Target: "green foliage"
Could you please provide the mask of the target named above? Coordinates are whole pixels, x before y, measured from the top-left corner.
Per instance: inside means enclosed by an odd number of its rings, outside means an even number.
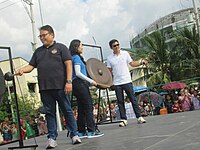
[[[0,120],[4,120],[4,117],[9,115],[8,108],[8,103],[7,96],[8,98],[8,93],[6,92],[4,96],[4,100],[3,101],[0,105]]]
[[[195,27],[191,28],[191,26],[174,32],[173,34],[173,39],[170,43],[166,43],[165,38],[162,31],[157,31],[145,37],[142,42],[146,44],[144,45],[143,51],[139,50],[133,51],[133,56],[137,58],[147,58],[149,62],[148,69],[148,78],[147,82],[148,86],[156,84],[162,84],[167,83],[173,81],[185,80],[186,79],[200,77],[200,38]],[[195,80],[199,82],[199,78]]]
[[[32,97],[24,96],[24,98],[20,97],[17,98],[18,106],[21,119],[22,118],[23,118],[27,115],[31,116],[32,115],[36,114],[37,112],[38,111],[34,110],[33,105],[34,107],[34,102]],[[10,116],[10,117],[12,116],[11,111],[11,107],[13,107],[14,114],[15,118],[17,116],[16,111],[16,103],[15,98],[13,92],[11,95],[12,102],[10,103],[8,99],[8,93],[6,93],[4,97],[4,101],[3,102],[0,106],[0,120],[4,119],[5,116]]]
[[[176,47],[176,51],[177,55],[175,55],[176,59],[178,59],[178,63],[177,63],[173,65],[174,69],[176,69],[180,70],[182,77],[181,79],[184,79],[194,77],[199,77],[200,75],[200,64],[199,66],[200,60],[200,40],[199,35],[196,30],[194,25],[193,29],[185,28],[177,33],[176,34],[176,40],[177,38]]]
[[[170,81],[169,67],[169,53],[170,55],[167,44],[165,43],[165,39],[161,32],[157,31],[146,37],[144,39],[146,46],[152,51],[148,54],[149,66],[150,76],[147,83],[148,85],[157,84],[162,84]]]
[[[161,71],[159,71],[153,74],[151,75],[153,76],[149,76],[151,77],[147,80],[147,84],[149,85],[162,84],[169,83],[170,81],[170,80],[166,73],[162,74],[164,73]]]

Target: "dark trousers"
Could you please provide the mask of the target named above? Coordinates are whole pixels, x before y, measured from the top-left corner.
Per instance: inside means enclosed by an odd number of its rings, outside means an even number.
[[[89,132],[94,132],[95,130],[95,125],[93,115],[93,106],[92,99],[90,93],[88,84],[84,81],[80,79],[77,79],[73,80],[73,95],[77,98],[78,112],[78,120],[77,118],[78,131],[81,133],[85,133],[86,131],[86,126],[88,131]]]
[[[48,138],[50,138],[56,140],[56,138],[58,135],[57,131],[56,112],[56,101],[57,101],[59,106],[62,111],[64,116],[67,123],[66,127],[70,134],[70,135],[71,138],[79,133],[77,133],[77,126],[75,118],[72,110],[70,101],[68,95],[65,94],[64,90],[46,90],[40,92],[42,101],[46,112],[46,116],[48,131]]]
[[[128,95],[127,96],[131,102],[133,107],[134,113],[135,111],[136,118],[139,118],[141,115],[140,108],[139,108],[137,100],[136,100],[133,92],[133,88],[132,83],[126,83],[128,84],[119,85],[115,85],[115,90],[117,98],[118,105],[120,113],[121,120],[122,119],[128,120],[127,119],[126,112],[124,102],[124,93],[122,92],[126,91],[124,92]]]

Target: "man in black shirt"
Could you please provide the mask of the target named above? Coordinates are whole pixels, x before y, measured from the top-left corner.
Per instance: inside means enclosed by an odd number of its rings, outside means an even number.
[[[40,27],[40,33],[39,38],[44,45],[36,49],[28,65],[16,71],[16,74],[23,75],[23,73],[27,73],[31,72],[35,68],[37,67],[39,88],[43,104],[46,111],[46,115],[48,131],[48,141],[47,148],[53,148],[57,146],[56,139],[58,135],[57,131],[56,114],[56,101],[57,101],[65,117],[67,124],[67,128],[70,133],[70,135],[73,144],[81,143],[80,138],[76,135],[78,135],[77,130],[77,126],[71,106],[68,94],[72,91],[72,65],[71,56],[69,51],[66,46],[60,43],[56,43],[54,40],[54,32],[52,27],[48,25]]]

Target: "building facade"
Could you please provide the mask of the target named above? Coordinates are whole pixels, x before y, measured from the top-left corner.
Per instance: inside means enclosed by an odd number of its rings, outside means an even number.
[[[28,100],[32,100],[35,105],[33,108],[38,108],[40,105],[40,99],[38,83],[37,78],[37,70],[35,69],[30,73],[28,73],[21,76],[14,76],[15,79],[17,96],[24,99],[24,101]],[[20,57],[16,57],[18,58],[13,58],[13,64],[14,70],[16,70],[27,65],[28,63],[29,62]],[[0,66],[3,73],[4,74],[8,72],[11,72],[10,65],[10,61],[8,60],[2,60],[4,61],[0,61]],[[13,85],[12,81],[5,81],[6,83],[6,87],[8,92],[10,91],[12,94],[13,90]],[[9,87],[9,91],[8,89]]]
[[[146,36],[156,31],[161,31],[165,38],[167,44],[174,40],[172,32],[178,30],[179,30],[182,28],[187,27],[192,29],[193,27],[196,23],[194,12],[194,10],[193,8],[189,8],[187,9],[180,10],[165,16],[157,20],[153,23],[151,24],[140,33],[133,38],[132,39],[130,42],[131,49],[132,48],[140,48],[144,46],[143,39]],[[199,8],[198,10],[198,15],[199,13]]]

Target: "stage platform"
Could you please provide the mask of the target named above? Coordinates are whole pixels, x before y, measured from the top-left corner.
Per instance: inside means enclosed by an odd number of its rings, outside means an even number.
[[[200,150],[200,110],[196,111],[187,112],[172,114],[146,117],[147,123],[143,124],[137,124],[136,119],[128,120],[128,126],[124,127],[119,127],[118,123],[103,125],[98,126],[101,131],[106,135],[98,138],[88,139],[82,139],[82,143],[77,145],[72,145],[70,139],[66,137],[66,131],[60,132],[57,139],[58,145],[54,150],[124,150],[185,150]],[[37,150],[44,150],[46,145],[46,136],[36,137],[36,140],[38,146]],[[0,146],[0,150],[6,150],[10,147],[14,146],[18,146],[18,143],[8,144],[9,145]],[[24,145],[34,144],[34,139],[24,141]]]

